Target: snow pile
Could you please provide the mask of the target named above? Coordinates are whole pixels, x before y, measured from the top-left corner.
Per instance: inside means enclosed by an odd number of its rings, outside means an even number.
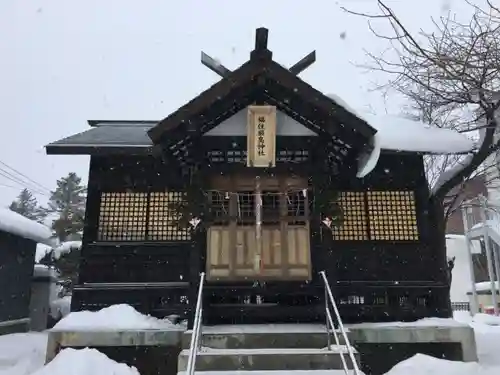
[[[43,333],[20,333],[0,336],[0,375],[29,375],[44,365],[47,345],[47,334]]]
[[[62,243],[54,249],[53,254],[54,259],[58,259],[63,255],[69,253],[74,250],[78,250],[82,247],[82,242],[80,241],[68,241]]]
[[[388,372],[384,375],[495,375],[500,374],[500,357],[498,356],[497,349],[500,344],[500,327],[493,327],[480,322],[483,314],[477,314],[473,319],[468,312],[454,312],[454,319],[458,322],[464,324],[470,324],[475,332],[475,337],[478,353],[479,362],[471,362],[467,363],[434,358],[423,354],[418,354],[396,365]]]
[[[89,349],[87,348],[78,350],[69,348],[63,350],[50,362],[45,366],[30,375],[33,375],[119,375],[140,375],[136,368],[122,363],[118,363],[112,360],[102,353],[95,349]],[[16,375],[18,374],[9,374]]]
[[[132,330],[148,330],[183,329],[180,325],[175,325],[167,319],[158,319],[151,316],[143,315],[129,305],[123,304],[107,307],[95,312],[85,311],[72,312],[61,320],[54,326],[53,330],[64,331],[109,331]]]
[[[495,326],[500,326],[500,316],[491,315],[489,314],[479,313],[474,315],[473,319],[472,319],[474,323],[479,323],[484,325]]]
[[[52,251],[52,247],[45,244],[39,243],[37,243],[35,258],[35,262],[38,263],[39,263],[44,256]]]
[[[443,327],[463,327],[466,323],[458,321],[454,319],[450,318],[425,318],[412,322],[391,322],[369,323],[363,323],[348,325],[349,328],[386,328],[411,327],[436,327],[434,328]]]
[[[409,359],[399,363],[384,375],[495,375],[500,373],[500,367],[491,367],[483,366],[476,362],[470,362],[466,363],[462,362],[444,360],[421,354],[417,354]]]
[[[55,319],[59,319],[65,317],[70,314],[71,310],[71,301],[72,297],[70,296],[63,296],[65,297],[55,299],[50,302],[50,315]]]
[[[13,234],[38,242],[51,246],[53,243],[51,230],[47,227],[10,210],[10,209],[0,207],[0,230]]]

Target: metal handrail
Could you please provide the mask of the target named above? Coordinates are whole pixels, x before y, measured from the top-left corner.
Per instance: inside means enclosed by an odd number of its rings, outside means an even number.
[[[186,372],[187,375],[193,375],[195,370],[196,357],[200,346],[200,341],[202,322],[202,312],[203,314],[202,301],[203,289],[205,278],[205,274],[203,271],[200,275],[200,282],[197,299],[194,321],[191,340],[190,345],[188,361]]]
[[[325,290],[325,303],[327,323],[328,347],[330,351],[330,328],[332,332],[333,332],[336,344],[339,345],[339,338],[334,326],[331,312],[329,306],[329,302],[333,308],[334,313],[336,318],[348,352],[350,358],[352,363],[354,375],[361,375],[356,359],[354,355],[353,349],[348,338],[341,318],[339,312],[337,305],[334,298],[329,284],[326,275],[325,271],[321,271],[320,274],[324,282]],[[345,373],[348,375],[348,368],[347,364],[345,360],[344,353],[340,350],[341,359]]]
[[[479,195],[471,200],[462,202],[460,206],[462,210],[462,214],[470,271],[472,293],[474,302],[471,311],[472,314],[477,313],[479,308],[473,262],[472,247],[471,242],[474,236],[478,234],[472,231],[476,229],[482,230],[480,236],[484,243],[491,293],[491,297],[495,315],[499,315],[499,310],[496,289],[496,280],[499,278],[494,276],[500,274],[500,255],[498,239],[498,234],[500,234],[500,213],[499,206],[491,202],[484,195]],[[470,211],[471,208],[479,209],[476,212]]]

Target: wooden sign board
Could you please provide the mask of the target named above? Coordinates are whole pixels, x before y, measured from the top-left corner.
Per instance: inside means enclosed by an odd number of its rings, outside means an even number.
[[[247,135],[247,167],[258,167],[262,168],[269,167],[275,167],[276,163],[276,107],[264,105],[266,106],[248,106],[248,112]]]

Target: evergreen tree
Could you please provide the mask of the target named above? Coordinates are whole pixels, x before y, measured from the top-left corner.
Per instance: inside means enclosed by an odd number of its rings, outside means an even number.
[[[64,282],[66,288],[71,290],[72,286],[76,284],[78,277],[81,245],[77,241],[73,242],[68,242],[60,245],[66,249],[61,251],[61,247],[53,249],[49,252],[40,260],[40,264],[54,267],[59,273],[59,280]]]
[[[81,178],[72,172],[65,177],[58,180],[56,189],[52,192],[49,201],[47,212],[56,216],[53,222],[52,227],[55,235],[61,242],[71,240],[77,240],[81,239],[83,229],[86,197],[86,187],[81,184]]]
[[[37,200],[29,190],[25,188],[20,193],[17,198],[13,201],[9,207],[11,210],[29,219],[34,220],[40,222],[46,217],[46,213],[44,211],[38,204]]]

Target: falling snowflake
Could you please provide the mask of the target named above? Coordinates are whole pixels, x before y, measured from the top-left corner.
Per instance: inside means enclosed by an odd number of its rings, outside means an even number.
[[[451,8],[451,1],[449,0],[443,0],[441,4],[441,11],[444,12],[448,12]]]
[[[346,38],[346,32],[344,31],[340,33],[340,38],[343,40],[347,39]]]

